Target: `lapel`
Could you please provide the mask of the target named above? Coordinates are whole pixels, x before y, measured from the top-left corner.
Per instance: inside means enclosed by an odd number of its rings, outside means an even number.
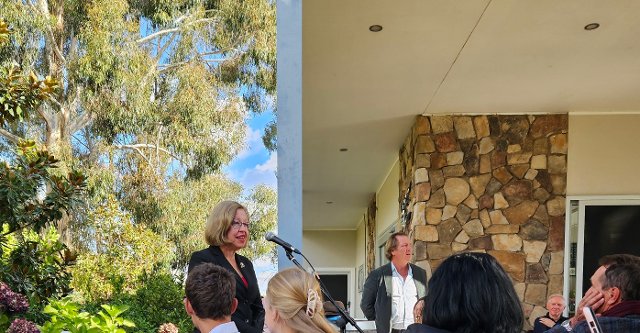
[[[236,285],[241,288],[245,290],[247,289],[242,281],[242,278],[238,274],[233,267],[228,261],[224,255],[219,247],[215,246],[210,246],[210,251],[214,257],[215,262],[229,271],[235,276],[236,280]],[[236,252],[235,259],[244,277],[249,281],[247,273],[247,266],[242,260],[240,256]]]
[[[426,275],[424,278],[420,272],[420,270],[416,269],[417,266],[410,264],[413,273],[413,277],[416,288],[417,296],[419,298],[426,296],[426,288],[425,281]]]
[[[389,263],[384,269],[383,271],[384,281],[386,289],[387,295],[392,296],[393,294],[392,287],[393,283],[392,276],[392,272],[391,263]]]

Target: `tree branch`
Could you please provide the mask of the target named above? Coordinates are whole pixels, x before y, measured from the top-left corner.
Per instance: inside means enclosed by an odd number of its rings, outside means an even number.
[[[72,123],[69,126],[69,133],[73,134],[80,130],[90,123],[92,120],[92,113],[86,111],[78,117],[74,119]]]
[[[139,39],[136,41],[138,44],[142,44],[146,42],[154,39],[165,34],[173,32],[178,31],[182,28],[192,25],[204,22],[212,22],[216,20],[213,18],[201,18],[203,19],[199,19],[185,23],[183,26],[176,27],[162,30],[156,32]]]
[[[62,52],[55,43],[55,39],[52,31],[50,25],[46,24],[46,31],[45,36],[48,41],[47,43],[56,55],[62,62],[66,62],[65,58],[62,53]],[[38,0],[38,7],[37,7],[29,1],[30,6],[37,11],[39,10],[44,16],[47,22],[50,22],[50,15],[47,2],[44,0]]]
[[[93,120],[93,115],[85,110],[83,114],[76,118],[70,123],[69,128],[69,133],[72,134],[82,129]],[[82,91],[82,87],[77,87],[74,98],[68,107],[70,112],[79,109],[80,97]]]
[[[169,64],[163,64],[159,65],[158,73],[163,73],[175,68],[183,66],[189,63],[191,61],[184,61],[182,62],[175,63]],[[229,59],[201,59],[200,61],[208,63],[213,62],[222,62],[227,60]]]
[[[185,162],[179,157],[168,150],[157,145],[153,144],[126,144],[124,145],[115,145],[116,148],[123,149],[132,149],[138,151],[146,159],[145,155],[141,152],[140,148],[154,149],[162,152],[168,155],[181,163],[185,165],[189,165]]]
[[[7,139],[13,143],[17,144],[19,141],[24,140],[23,138],[12,133],[2,128],[0,128],[0,136],[1,136]]]
[[[148,158],[147,158],[139,147],[135,147],[135,145],[115,145],[114,147],[118,149],[128,149],[133,150],[139,154],[148,164],[151,164]]]

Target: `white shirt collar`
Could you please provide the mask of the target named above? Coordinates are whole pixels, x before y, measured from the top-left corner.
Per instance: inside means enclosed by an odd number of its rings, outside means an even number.
[[[209,333],[237,333],[239,332],[234,322],[232,321],[227,323],[221,324],[213,328]]]
[[[399,275],[400,274],[393,263],[391,263],[392,273],[392,274],[396,275],[395,274]],[[410,264],[408,264],[409,269],[408,270],[408,276],[412,276],[412,268]]]

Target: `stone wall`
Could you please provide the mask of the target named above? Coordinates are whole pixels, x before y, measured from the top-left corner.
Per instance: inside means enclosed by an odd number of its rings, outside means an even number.
[[[539,315],[546,313],[544,308],[548,294],[562,293],[568,123],[566,114],[556,115],[482,116],[444,116],[418,117],[400,152],[400,194],[413,181],[412,204],[413,217],[408,229],[413,237],[415,262],[427,270],[435,269],[448,255],[463,251],[481,251],[495,256],[512,278],[528,320],[525,329]]]

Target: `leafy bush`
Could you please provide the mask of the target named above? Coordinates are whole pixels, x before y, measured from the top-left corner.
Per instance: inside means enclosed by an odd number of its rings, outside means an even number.
[[[58,240],[59,236],[55,228],[50,228],[42,236],[32,231],[21,232],[22,242],[11,241],[5,252],[5,256],[0,259],[0,280],[4,281],[16,291],[26,295],[33,306],[27,317],[40,321],[44,320],[41,311],[47,299],[61,297],[67,294],[70,290],[69,286],[71,277],[67,271],[68,265],[65,261],[62,254],[67,247]]]
[[[79,255],[77,262],[71,269],[72,277],[71,287],[82,295],[85,300],[92,303],[112,300],[114,295],[120,292],[134,293],[141,286],[140,277],[151,272],[158,266],[166,267],[173,253],[166,248],[166,241],[161,237],[143,226],[134,224],[129,214],[121,210],[116,199],[111,197],[107,202],[89,212],[88,219],[94,227],[92,244]]]
[[[51,320],[45,323],[42,327],[42,333],[58,333],[65,330],[74,333],[123,333],[127,332],[121,327],[135,327],[134,323],[127,319],[122,318],[121,315],[127,310],[127,306],[118,306],[102,305],[102,310],[95,315],[85,312],[80,312],[80,307],[78,304],[66,299],[55,300],[45,307],[44,312],[51,316]]]
[[[22,318],[16,318],[16,315],[26,312],[29,307],[28,299],[22,294],[12,291],[7,284],[0,282],[0,330],[4,330],[8,328],[7,332],[14,333],[34,333],[39,332],[36,326],[31,322]],[[16,319],[9,325],[12,317]]]
[[[170,322],[176,324],[179,328],[179,332],[190,332],[193,326],[190,319],[184,309],[183,301],[184,293],[181,281],[176,281],[169,273],[157,273],[152,275],[143,275],[140,280],[142,287],[133,294],[123,292],[114,296],[110,303],[112,304],[125,305],[130,308],[126,316],[135,323],[137,327],[127,329],[128,332],[145,333],[157,333],[160,326],[165,323]],[[94,309],[98,305],[93,305]]]

